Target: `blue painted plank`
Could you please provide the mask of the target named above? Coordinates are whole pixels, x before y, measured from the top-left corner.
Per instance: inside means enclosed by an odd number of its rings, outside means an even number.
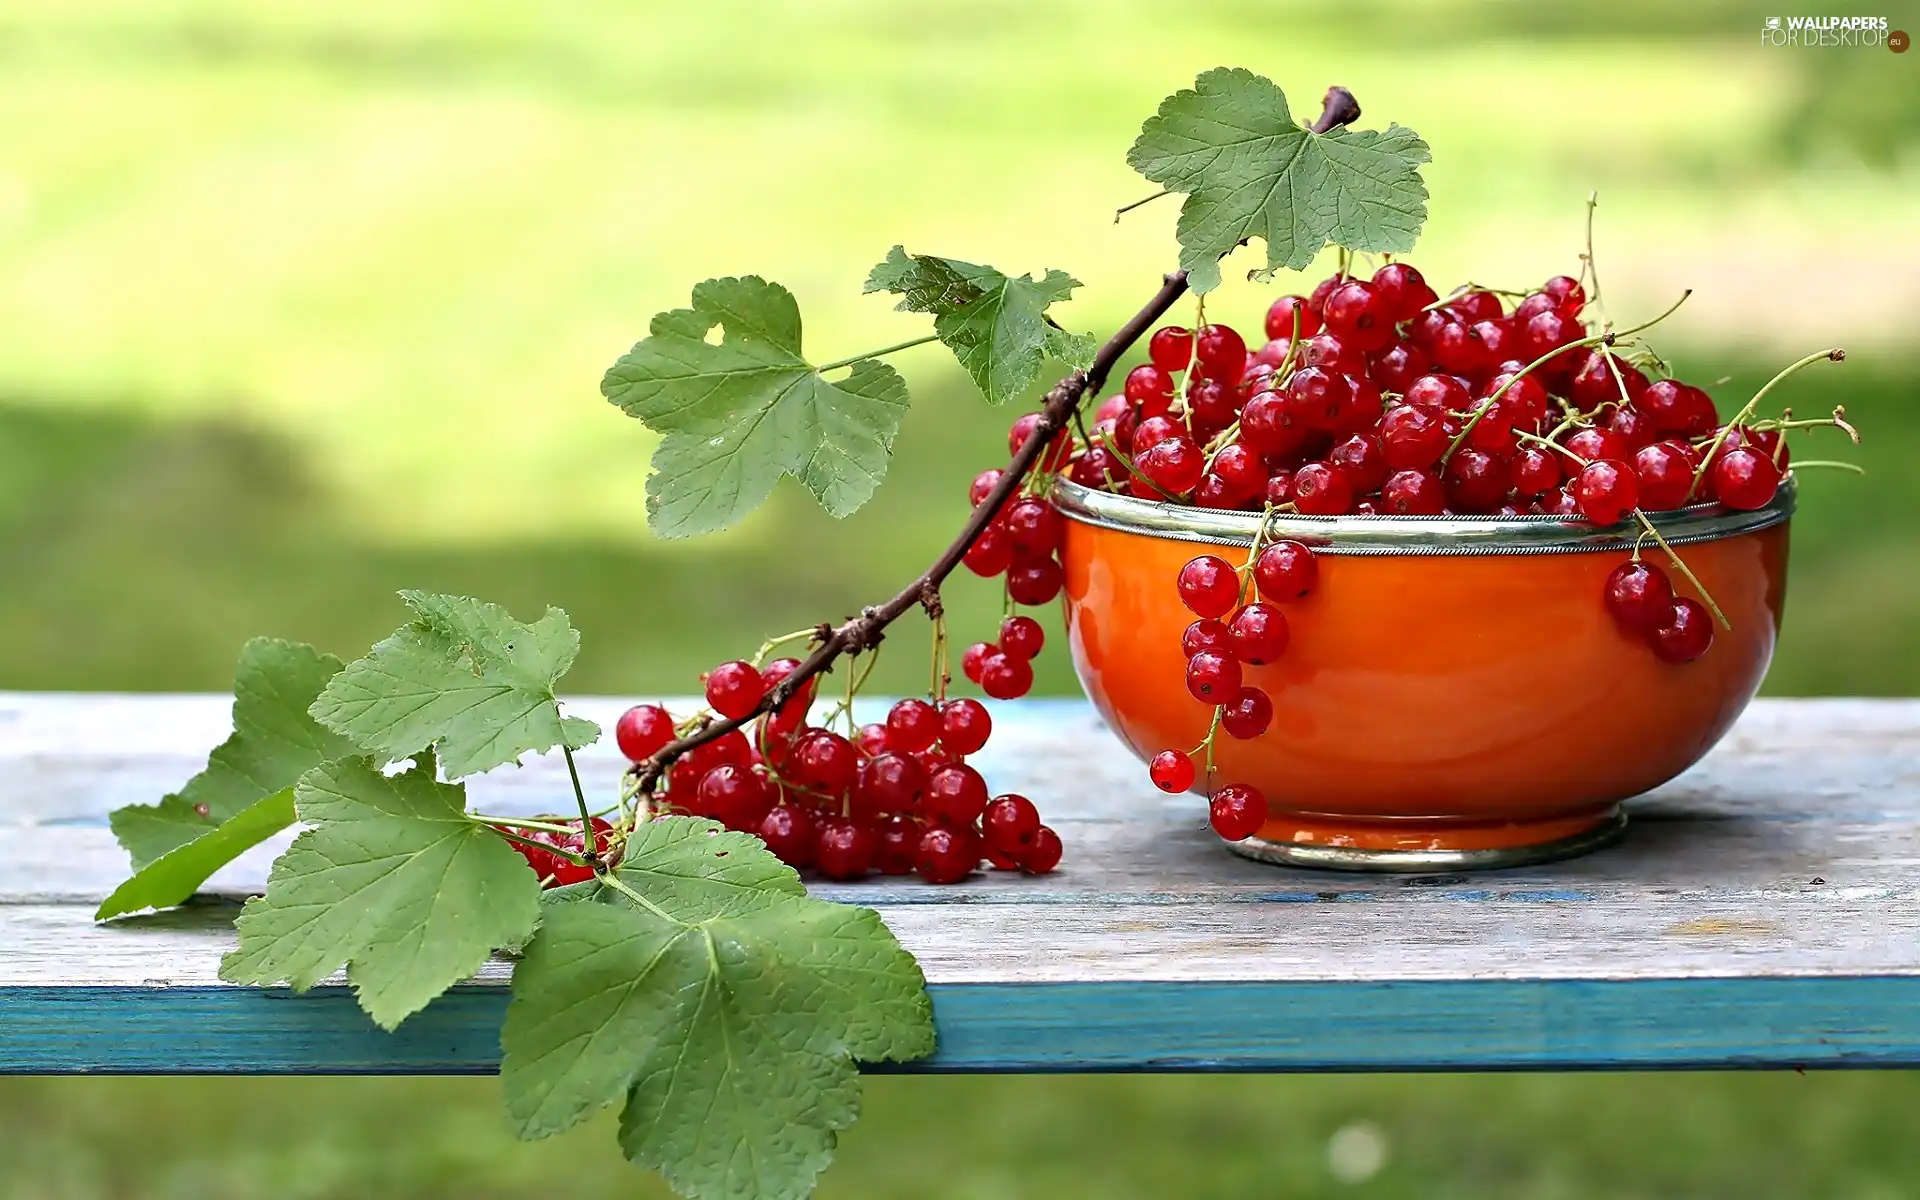
[[[1230,1071],[1375,1071],[1899,1067],[1920,1066],[1920,976],[1864,976],[1841,978],[1666,979],[1635,981],[1538,980],[1513,982],[937,984],[932,989],[941,1048],[934,1059],[884,1070],[945,1072]],[[319,989],[303,997],[281,990],[226,988],[0,988],[0,1073],[460,1074],[498,1070],[498,1030],[508,997],[502,987],[457,988],[390,1035],[372,1027],[343,988]]]

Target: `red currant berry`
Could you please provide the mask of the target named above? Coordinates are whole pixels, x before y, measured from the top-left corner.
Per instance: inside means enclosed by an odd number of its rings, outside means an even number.
[[[1229,784],[1215,792],[1209,803],[1209,821],[1215,832],[1226,841],[1241,841],[1258,833],[1267,818],[1265,798],[1258,790],[1250,786]]]
[[[1074,460],[1068,472],[1068,479],[1081,486],[1098,489],[1109,489],[1125,476],[1125,469],[1114,455],[1102,447],[1096,446]]]
[[[1772,460],[1757,450],[1743,446],[1719,453],[1710,470],[1713,491],[1719,502],[1731,508],[1743,510],[1757,510],[1772,500],[1780,484],[1781,473]]]
[[[1274,472],[1268,479],[1265,491],[1265,502],[1270,505],[1279,505],[1293,502],[1293,471],[1284,469]]]
[[[616,725],[616,741],[620,750],[630,761],[641,762],[649,758],[674,738],[674,720],[665,708],[654,704],[642,704],[628,709],[620,718]]]
[[[1295,336],[1296,318],[1298,323],[1298,336],[1303,340],[1319,332],[1322,322],[1319,312],[1302,297],[1295,295],[1287,295],[1275,300],[1269,308],[1265,318],[1264,329],[1268,338],[1285,343]]]
[[[1304,443],[1308,430],[1297,418],[1288,394],[1264,392],[1250,398],[1243,410],[1241,419],[1240,442],[1253,454],[1270,457],[1279,457],[1293,453]]]
[[[1426,352],[1410,342],[1395,342],[1371,360],[1368,373],[1372,380],[1386,392],[1404,393],[1414,380],[1425,374],[1432,364]]]
[[[1328,455],[1328,461],[1345,474],[1351,482],[1355,492],[1365,494],[1377,491],[1388,475],[1389,471],[1381,441],[1372,434],[1356,433],[1335,445]]]
[[[1188,561],[1178,574],[1177,589],[1183,604],[1199,616],[1216,618],[1224,616],[1233,609],[1239,597],[1240,581],[1234,568],[1223,559],[1213,555],[1202,555]]]
[[[856,880],[865,876],[872,868],[877,839],[870,827],[849,820],[837,819],[825,822],[820,829],[815,854],[815,866],[819,873],[829,879],[844,881]]]
[[[1429,350],[1435,364],[1444,370],[1460,376],[1478,372],[1487,362],[1480,340],[1469,325],[1454,319],[1443,325],[1432,335]]]
[[[1446,307],[1467,323],[1499,318],[1503,311],[1499,298],[1489,291],[1476,289],[1463,292],[1449,299]]]
[[[1317,562],[1311,550],[1300,542],[1283,539],[1265,547],[1255,561],[1254,576],[1261,596],[1270,601],[1281,603],[1302,599],[1312,591],[1317,581]]]
[[[982,855],[980,846],[971,830],[935,826],[924,830],[915,854],[915,869],[926,882],[936,884],[952,884],[964,879],[978,867]]]
[[[1330,333],[1323,332],[1308,340],[1301,351],[1299,366],[1311,367],[1330,373],[1351,375],[1364,372],[1367,364],[1363,353]]]
[[[1129,372],[1124,385],[1124,394],[1131,403],[1144,407],[1153,407],[1163,412],[1175,389],[1173,381],[1168,372],[1150,363],[1137,366]]]
[[[1390,263],[1381,267],[1372,277],[1373,288],[1389,320],[1394,322],[1412,320],[1428,305],[1434,303],[1438,297],[1417,269],[1405,263]]]
[[[1608,611],[1622,629],[1637,636],[1645,636],[1666,616],[1673,603],[1674,595],[1669,579],[1660,568],[1641,561],[1631,561],[1618,567],[1609,574],[1603,589],[1603,600]]]
[[[942,730],[940,744],[949,753],[961,756],[975,753],[987,743],[992,727],[991,718],[986,708],[975,700],[964,698],[948,701],[941,706]]]
[[[897,815],[883,821],[879,827],[873,861],[874,867],[884,875],[904,875],[912,872],[923,828],[914,818],[904,815]]]
[[[1016,699],[1030,691],[1034,681],[1032,666],[1027,660],[1001,652],[989,656],[982,664],[980,686],[989,697],[1002,700]]]
[[[1235,494],[1244,496],[1248,501],[1259,495],[1264,489],[1268,475],[1259,456],[1246,446],[1237,442],[1223,447],[1214,457],[1211,470],[1223,480]]]
[[[1633,465],[1639,488],[1640,508],[1655,511],[1676,509],[1683,506],[1693,485],[1696,462],[1690,448],[1683,443],[1668,441],[1645,445],[1634,454]]]
[[[1226,652],[1228,641],[1228,633],[1226,625],[1215,619],[1196,620],[1188,626],[1183,634],[1182,645],[1184,655],[1188,658],[1204,650]]]
[[[817,836],[814,819],[805,808],[782,803],[770,809],[759,825],[757,832],[770,851],[790,866],[800,869],[811,865],[817,846]]]
[[[1215,379],[1202,379],[1188,389],[1187,404],[1190,424],[1197,438],[1206,439],[1227,428],[1238,417],[1242,394],[1239,389]]]
[[[1633,469],[1623,462],[1613,459],[1602,459],[1588,463],[1575,479],[1571,489],[1585,519],[1597,525],[1611,525],[1623,519],[1639,502],[1638,481]]]
[[[1264,733],[1270,725],[1273,717],[1273,706],[1266,692],[1257,687],[1243,686],[1233,699],[1224,708],[1221,715],[1221,725],[1231,737],[1243,740],[1255,738]]]
[[[1018,454],[1028,441],[1037,431],[1043,420],[1043,414],[1035,412],[1023,415],[1014,422],[1009,431],[1009,454]],[[1057,471],[1066,461],[1071,452],[1071,440],[1063,430],[1056,434],[1053,443],[1038,461],[1036,469],[1043,471]]]
[[[1465,411],[1472,401],[1467,388],[1458,377],[1448,374],[1430,373],[1419,377],[1410,384],[1404,397],[1405,403],[1427,410],[1436,417],[1452,412]]]
[[[1623,460],[1631,456],[1626,447],[1615,434],[1608,430],[1588,428],[1575,431],[1566,441],[1565,446],[1574,455],[1589,462],[1606,459]]]
[[[756,829],[772,804],[772,797],[764,780],[749,768],[729,763],[710,769],[700,781],[696,790],[695,807],[700,814],[720,821],[731,829],[749,831]]]
[[[1131,442],[1133,453],[1137,456],[1143,454],[1154,446],[1167,439],[1181,434],[1182,428],[1178,421],[1169,416],[1157,416],[1142,421],[1134,432]]]
[[[1196,700],[1209,705],[1218,705],[1238,692],[1242,684],[1242,674],[1239,662],[1228,655],[1213,651],[1203,651],[1188,660],[1186,675],[1187,690]]]
[[[1229,326],[1210,323],[1197,331],[1196,356],[1198,373],[1230,383],[1238,383],[1246,366],[1247,348],[1241,335]]]
[[[941,716],[931,703],[915,698],[907,698],[896,702],[889,711],[886,722],[889,748],[905,753],[915,753],[929,748],[939,739],[941,732]]]
[[[1153,364],[1164,373],[1169,374],[1186,370],[1190,363],[1194,344],[1194,336],[1190,330],[1177,326],[1166,326],[1155,331],[1149,341],[1149,355]]]
[[[1038,622],[1027,616],[1015,616],[1004,619],[999,630],[999,646],[1004,654],[1024,660],[1032,660],[1040,654],[1045,642],[1044,630]]]
[[[927,782],[927,770],[917,757],[900,752],[887,752],[870,759],[862,765],[855,794],[856,808],[861,814],[870,816],[914,811],[918,807]]]
[[[709,707],[721,716],[730,719],[740,719],[749,716],[758,705],[765,693],[765,685],[760,671],[749,662],[735,660],[720,665],[708,673],[705,682],[705,696]]]
[[[1430,470],[1407,469],[1395,472],[1388,479],[1381,489],[1381,509],[1389,515],[1441,515],[1445,506],[1445,488],[1438,476]]]
[[[1173,436],[1154,445],[1136,460],[1136,465],[1141,474],[1159,490],[1169,496],[1186,495],[1197,486],[1205,470],[1205,455],[1197,443],[1185,436]]]
[[[1006,573],[1008,593],[1017,604],[1031,607],[1049,604],[1058,594],[1064,581],[1060,564],[1052,557],[1016,558]]]
[[[982,665],[990,654],[997,652],[998,647],[991,643],[979,642],[970,645],[963,654],[962,661],[963,676],[977,685],[980,681]]]
[[[1024,873],[1043,876],[1056,868],[1063,854],[1063,846],[1057,832],[1043,824],[1035,831],[1030,844],[1018,860],[1020,868]]]
[[[1472,446],[1464,446],[1448,459],[1444,480],[1449,506],[1459,512],[1485,513],[1499,507],[1511,485],[1511,470],[1509,461]]]
[[[1586,296],[1580,284],[1573,278],[1563,275],[1559,275],[1549,279],[1541,289],[1545,294],[1554,298],[1559,303],[1559,311],[1570,317],[1578,314],[1583,307]]]
[[[1518,325],[1519,333],[1517,343],[1520,353],[1531,362],[1581,339],[1585,334],[1584,327],[1577,321],[1552,310],[1531,315]],[[1563,354],[1551,361],[1556,363],[1570,356]]]
[[[985,527],[965,554],[962,562],[975,574],[985,578],[991,578],[1005,573],[1013,562],[1013,551],[1010,540],[1000,522],[996,520]]]
[[[1229,653],[1238,661],[1252,665],[1265,665],[1277,661],[1285,651],[1290,636],[1288,623],[1283,613],[1272,604],[1256,601],[1237,611],[1227,624]]]
[[[1657,623],[1648,630],[1648,640],[1658,658],[1670,663],[1687,663],[1702,657],[1710,647],[1713,636],[1712,619],[1707,609],[1697,601],[1684,597],[1676,597]]]
[[[817,730],[805,736],[791,754],[788,766],[794,781],[802,786],[831,798],[843,797],[856,782],[860,768],[859,756],[852,743],[840,735],[824,730]]]
[[[868,758],[887,752],[889,748],[889,735],[885,723],[869,723],[861,726],[854,740],[854,744],[861,754]]]
[[[998,469],[989,469],[979,473],[970,485],[969,494],[969,503],[976,507],[985,500],[1002,478],[1004,473]]]
[[[1534,497],[1543,495],[1559,486],[1563,478],[1558,455],[1538,445],[1529,445],[1520,449],[1515,456],[1512,472],[1513,487],[1521,496]]]
[[[1651,422],[1635,407],[1627,405],[1615,405],[1608,417],[1605,428],[1630,450],[1635,452],[1659,439]]]
[[[1016,555],[1034,557],[1050,555],[1060,547],[1065,523],[1050,503],[1034,497],[1025,497],[1008,507],[1004,515],[1004,524]]]
[[[1379,350],[1393,337],[1393,321],[1371,284],[1351,280],[1333,290],[1327,298],[1323,314],[1326,328],[1341,339],[1363,350]]]
[[[1349,512],[1353,505],[1355,488],[1346,473],[1330,463],[1315,460],[1304,464],[1294,471],[1292,485],[1295,504],[1301,513],[1312,515],[1339,515]]]
[[[1149,774],[1154,785],[1162,791],[1175,794],[1187,791],[1193,786],[1196,772],[1192,760],[1186,753],[1176,750],[1164,750],[1155,755],[1150,763]]]
[[[1387,410],[1381,419],[1380,437],[1385,465],[1391,470],[1423,469],[1435,465],[1445,450],[1450,439],[1436,410],[1409,404],[1397,404]]]
[[[1029,847],[1041,824],[1039,813],[1030,800],[1018,794],[1006,794],[992,799],[985,808],[982,820],[982,831],[987,847],[1017,860]]]

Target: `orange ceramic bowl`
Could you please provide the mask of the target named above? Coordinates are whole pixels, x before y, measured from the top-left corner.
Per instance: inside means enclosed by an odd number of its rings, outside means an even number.
[[[1252,783],[1267,797],[1270,817],[1259,835],[1233,847],[1253,857],[1299,864],[1372,870],[1428,870],[1521,865],[1583,852],[1610,841],[1624,826],[1620,802],[1672,778],[1702,757],[1728,729],[1761,684],[1775,644],[1784,597],[1793,485],[1788,481],[1766,509],[1746,513],[1703,505],[1653,518],[1731,621],[1696,662],[1670,665],[1618,628],[1602,604],[1603,580],[1630,557],[1636,530],[1554,518],[1276,517],[1273,531],[1316,548],[1319,580],[1312,595],[1284,606],[1292,640],[1278,664],[1245,668],[1246,681],[1269,692],[1276,712],[1269,731],[1253,740],[1217,739],[1214,782]],[[1212,713],[1185,690],[1181,635],[1194,618],[1177,597],[1175,578],[1184,562],[1205,551],[1244,563],[1260,517],[1144,501],[1060,482],[1053,499],[1068,521],[1064,550],[1066,615],[1076,671],[1107,724],[1141,757],[1202,742]],[[1649,542],[1642,554],[1663,565],[1665,556]],[[1678,591],[1694,590],[1669,568]]]

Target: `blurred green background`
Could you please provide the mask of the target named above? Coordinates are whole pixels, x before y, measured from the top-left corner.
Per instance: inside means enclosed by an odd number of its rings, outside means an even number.
[[[1104,334],[1144,299],[1172,258],[1173,205],[1152,205],[1113,225],[1112,208],[1146,193],[1122,154],[1160,97],[1216,63],[1252,66],[1288,87],[1303,115],[1331,82],[1353,87],[1373,122],[1411,124],[1433,144],[1431,218],[1415,261],[1433,281],[1523,286],[1577,266],[1585,194],[1600,192],[1598,256],[1609,309],[1632,321],[1698,289],[1655,344],[1729,409],[1791,357],[1836,343],[1851,355],[1782,389],[1803,416],[1843,402],[1868,439],[1857,452],[1832,440],[1801,455],[1855,457],[1871,474],[1806,480],[1786,633],[1767,689],[1776,694],[1904,694],[1920,676],[1920,482],[1916,408],[1920,55],[1760,46],[1761,4],[1088,2],[815,0],[785,4],[61,2],[0,5],[0,687],[223,690],[240,640],[269,631],[351,654],[398,622],[398,586],[473,592],[528,612],[566,606],[587,638],[573,689],[625,693],[689,691],[700,668],[770,633],[845,613],[917,572],[958,523],[969,476],[1001,455],[1011,411],[988,411],[937,347],[897,357],[917,393],[888,483],[868,511],[836,525],[790,486],[738,530],[689,544],[650,541],[642,517],[649,436],[597,397],[599,372],[700,277],[755,271],[798,293],[816,361],[906,339],[924,327],[858,287],[891,242],[1020,270],[1060,266],[1086,282],[1063,320]],[[1904,1196],[1920,1188],[1920,1153],[1903,1128],[1920,1095],[1911,1076],[877,1079],[823,1195]],[[536,1147],[510,1140],[492,1080],[11,1080],[0,1080],[0,1197],[660,1194],[597,1127]],[[1268,297],[1313,278],[1219,292],[1211,314],[1253,328]],[[998,594],[967,579],[949,600],[963,638],[985,629]],[[882,659],[880,686],[912,689],[925,664],[918,650]],[[1071,691],[1063,654],[1042,659],[1041,690]]]

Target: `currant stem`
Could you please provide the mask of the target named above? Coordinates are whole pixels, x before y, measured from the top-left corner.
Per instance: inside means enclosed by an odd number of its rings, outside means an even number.
[[[1114,212],[1114,224],[1119,224],[1123,215],[1148,204],[1167,195],[1173,194],[1170,190],[1164,189],[1158,192],[1120,207]]]
[[[1698,491],[1707,471],[1733,428],[1751,416],[1764,396],[1782,381],[1806,367],[1823,360],[1837,362],[1844,361],[1845,352],[1842,348],[1834,347],[1808,355],[1785,367],[1764,385],[1735,415],[1720,428],[1696,470],[1685,499],[1691,501]],[[1843,410],[1836,410],[1837,419]]]
[[[594,867],[596,864],[577,854],[559,847],[520,836],[507,829],[494,825],[488,825],[497,833],[511,842],[541,851],[563,859],[576,865]]]
[[[860,361],[879,358],[900,351],[926,344],[938,340],[938,335],[929,334],[880,349],[870,351],[818,366],[814,370],[819,373],[850,366]]]
[[[812,638],[818,633],[818,625],[804,629],[791,632],[768,639],[762,643],[751,661],[755,666],[759,666],[766,656],[779,646],[793,641]]]
[[[573,828],[563,824],[510,817],[474,813],[469,815],[476,822],[498,828],[505,827],[530,829],[569,835],[577,831]]]
[[[1590,191],[1586,204],[1586,250],[1582,256],[1583,274],[1591,285],[1591,302],[1594,308],[1601,311],[1606,328],[1611,328],[1611,320],[1605,316],[1605,309],[1602,300],[1600,282],[1598,278],[1593,245],[1594,214],[1597,207],[1597,191]]]
[[[1840,469],[1864,476],[1868,473],[1864,468],[1854,463],[1836,460],[1800,460],[1791,462],[1789,472],[1809,467]]]
[[[563,741],[561,745],[581,817],[581,832],[589,864],[598,865],[598,857],[596,847],[598,840],[593,833],[591,816],[572,751]]]
[[[1666,542],[1643,510],[1636,506],[1632,511],[1647,535],[1651,536],[1667,556],[1674,567],[1693,585],[1705,605],[1724,628],[1731,630],[1732,625],[1704,585],[1685,562]]]

